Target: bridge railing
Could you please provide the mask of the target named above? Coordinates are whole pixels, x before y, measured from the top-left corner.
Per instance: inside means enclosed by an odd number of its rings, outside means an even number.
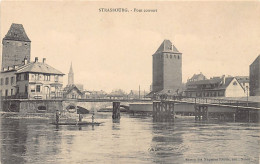
[[[196,97],[192,97],[174,96],[168,97],[163,96],[165,97],[160,97],[155,100],[172,100],[179,101],[188,102],[196,104],[213,104],[224,105],[241,106],[250,106],[255,107],[257,106],[257,102],[248,101],[236,100],[232,100],[220,98],[221,99],[212,98]]]

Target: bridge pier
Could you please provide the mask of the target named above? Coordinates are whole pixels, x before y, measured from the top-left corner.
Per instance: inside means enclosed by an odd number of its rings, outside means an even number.
[[[157,122],[158,121],[173,121],[174,119],[174,102],[172,101],[156,101],[154,102],[153,103],[153,120]]]
[[[194,106],[195,110],[195,120],[197,121],[199,121],[204,120],[202,121],[208,120],[208,106],[206,105],[196,105]]]
[[[112,118],[115,119],[120,119],[120,102],[113,102],[113,111]]]

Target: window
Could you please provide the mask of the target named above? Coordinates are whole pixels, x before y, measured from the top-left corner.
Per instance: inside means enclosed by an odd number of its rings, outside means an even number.
[[[4,83],[4,79],[2,77],[1,79],[1,85],[5,84]]]
[[[8,85],[9,83],[9,78],[7,76],[5,80],[5,85]]]
[[[180,58],[178,54],[178,60]]]
[[[18,86],[16,92],[18,95],[19,91],[19,87]]]
[[[32,74],[31,77],[33,81],[35,77],[36,76]]]
[[[11,77],[11,85],[15,84],[14,83],[14,77]]]
[[[40,85],[36,85],[36,92],[40,92]]]
[[[35,80],[39,80],[39,74],[35,74]]]
[[[24,80],[28,80],[29,79],[29,75],[30,74],[26,73],[24,75]]]
[[[59,79],[58,75],[55,75],[55,82],[58,82],[59,80]]]
[[[50,81],[50,75],[44,75],[44,80],[46,81]]]
[[[28,93],[28,86],[26,84],[25,89],[25,93]]]
[[[237,84],[236,80],[234,83],[233,81],[233,85],[237,85]]]
[[[35,92],[35,85],[32,85],[30,86],[31,92]]]
[[[5,92],[5,96],[8,96],[8,90],[6,88]]]
[[[21,74],[18,74],[17,77],[17,81],[20,81],[21,79]]]
[[[11,89],[11,95],[13,95],[13,89]]]

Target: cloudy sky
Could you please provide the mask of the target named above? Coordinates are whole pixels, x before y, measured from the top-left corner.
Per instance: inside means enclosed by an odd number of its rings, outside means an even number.
[[[40,60],[44,57],[48,58],[46,62],[66,74],[68,73],[71,61],[75,74],[75,82],[84,84],[85,89],[92,90],[104,90],[109,91],[119,88],[128,91],[132,89],[137,90],[140,84],[142,90],[149,90],[152,80],[152,56],[165,38],[171,40],[178,50],[183,53],[183,83],[195,73],[203,73],[208,77],[222,75],[249,75],[249,66],[260,53],[260,2],[177,2],[114,2],[103,2],[85,1],[71,2],[67,1],[45,2],[35,2],[1,1],[1,38],[3,38],[12,23],[22,23],[32,43],[31,52],[32,59],[38,56]],[[115,13],[99,12],[99,8],[122,8],[137,9],[157,9],[157,13],[137,13],[133,12],[123,13]],[[67,74],[63,82],[67,85]]]

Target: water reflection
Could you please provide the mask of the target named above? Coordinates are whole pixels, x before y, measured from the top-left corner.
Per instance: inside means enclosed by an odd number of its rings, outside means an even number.
[[[60,126],[50,125],[50,120],[38,119],[21,119],[1,118],[1,163],[93,163],[186,163],[192,160],[216,158],[233,158],[242,163],[249,162],[247,161],[241,161],[241,158],[247,159],[253,163],[257,162],[259,158],[260,135],[259,134],[260,128],[259,124],[213,122],[195,122],[194,119],[190,120],[176,120],[173,122],[153,122],[152,117],[144,116],[140,116],[121,115],[120,121],[113,121],[111,117],[111,113],[105,114],[96,114],[95,121],[104,123],[99,126]],[[86,116],[85,121],[91,120],[91,116]],[[193,164],[199,161],[192,161]]]

